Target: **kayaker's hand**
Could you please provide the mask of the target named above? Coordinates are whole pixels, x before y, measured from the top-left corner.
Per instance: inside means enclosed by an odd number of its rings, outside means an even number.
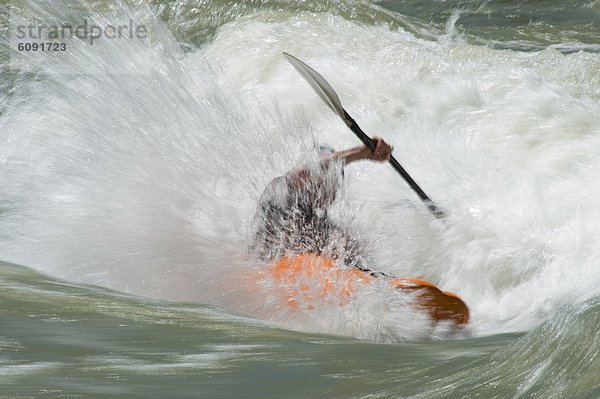
[[[379,162],[385,162],[390,160],[391,154],[393,150],[393,146],[384,141],[381,137],[377,136],[373,136],[373,140],[376,144],[375,151],[371,151],[368,147],[364,146],[368,152],[369,156],[366,158]]]

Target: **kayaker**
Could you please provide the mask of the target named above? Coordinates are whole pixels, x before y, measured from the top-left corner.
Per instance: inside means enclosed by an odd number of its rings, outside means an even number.
[[[357,288],[372,281],[374,277],[383,279],[399,290],[413,295],[416,308],[428,312],[434,322],[449,321],[460,327],[467,325],[469,318],[469,309],[457,295],[442,290],[428,281],[409,278],[395,278],[384,273],[371,271],[367,266],[364,248],[358,239],[328,217],[327,209],[334,201],[343,177],[343,168],[350,163],[361,160],[384,162],[390,159],[393,147],[380,138],[375,136],[376,149],[373,153],[366,145],[337,152],[327,147],[320,148],[321,155],[312,162],[308,162],[271,181],[261,195],[254,220],[254,233],[249,253],[264,261],[279,259],[267,275],[283,289],[283,294],[275,294],[269,301],[280,299],[281,306],[294,310],[311,310],[316,300],[339,304],[350,299]],[[303,282],[298,261],[306,274],[315,279],[316,292],[297,284]],[[370,276],[352,269],[331,273],[332,261],[340,259],[348,267],[356,267]]]
[[[276,177],[267,185],[260,198],[253,224],[253,237],[249,250],[250,254],[262,260],[267,261],[284,256],[291,256],[303,253],[310,253],[343,260],[346,265],[356,267],[366,271],[363,245],[344,228],[330,219],[327,214],[327,209],[335,199],[343,176],[343,168],[351,163],[362,160],[385,162],[390,159],[394,147],[375,135],[376,150],[372,151],[366,146],[360,146],[337,152],[326,146],[320,148],[321,156],[315,161],[293,169],[283,176]]]

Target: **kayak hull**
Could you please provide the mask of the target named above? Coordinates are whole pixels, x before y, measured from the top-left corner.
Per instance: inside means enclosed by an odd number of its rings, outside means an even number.
[[[385,276],[373,276],[356,268],[343,268],[337,267],[334,260],[312,254],[301,254],[296,256],[280,258],[270,264],[267,269],[260,272],[259,280],[268,281],[279,289],[278,296],[281,306],[295,312],[312,310],[316,301],[324,302],[343,306],[350,302],[360,288],[368,284],[372,284],[377,279],[383,279],[399,291],[408,294],[414,295],[413,305],[429,314],[433,322],[449,321],[458,326],[465,326],[469,320],[469,310],[465,303],[455,294],[441,290],[434,284],[425,280],[410,278],[392,278]]]

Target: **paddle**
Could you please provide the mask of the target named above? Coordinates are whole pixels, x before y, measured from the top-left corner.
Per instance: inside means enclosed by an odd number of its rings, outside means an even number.
[[[330,109],[340,116],[345,123],[356,135],[361,141],[373,151],[375,150],[376,144],[370,137],[365,134],[353,118],[346,112],[334,90],[322,76],[313,69],[295,57],[285,52],[283,54],[292,65],[298,71]],[[445,213],[432,201],[404,169],[392,155],[389,162],[392,166],[404,179],[417,194],[436,218],[442,219],[446,217]]]

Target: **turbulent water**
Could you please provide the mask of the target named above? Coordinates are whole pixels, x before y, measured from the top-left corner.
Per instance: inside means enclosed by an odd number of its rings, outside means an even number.
[[[249,2],[109,1],[51,3],[15,0],[0,6],[2,27],[9,31],[0,48],[0,392],[0,397],[224,397],[414,397],[519,397],[600,398],[600,273],[599,212],[600,132],[600,2],[522,1],[518,2],[362,1]],[[326,107],[281,54],[285,51],[297,56],[321,72],[334,87],[348,111],[369,134],[379,134],[395,146],[394,155],[432,199],[449,215],[445,223],[434,219],[412,191],[388,165],[366,163],[349,165],[332,215],[367,243],[369,267],[395,275],[424,278],[460,295],[471,308],[471,324],[461,332],[432,327],[426,318],[377,285],[344,309],[328,305],[305,314],[281,313],[254,296],[244,277],[262,267],[245,256],[256,202],[267,182],[315,154],[314,146],[325,143],[339,149],[359,144],[342,122]],[[144,25],[145,38],[64,39],[68,51],[20,51],[17,26],[81,22],[91,25]]]

